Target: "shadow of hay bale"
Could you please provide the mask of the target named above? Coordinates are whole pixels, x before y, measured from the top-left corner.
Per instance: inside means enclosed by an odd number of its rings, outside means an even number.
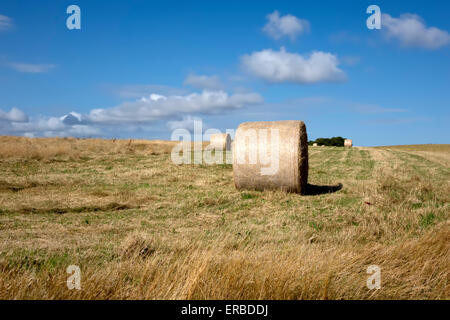
[[[306,190],[304,194],[305,195],[318,195],[322,194],[333,193],[338,191],[342,189],[343,185],[340,183],[336,185],[317,185],[307,184]]]

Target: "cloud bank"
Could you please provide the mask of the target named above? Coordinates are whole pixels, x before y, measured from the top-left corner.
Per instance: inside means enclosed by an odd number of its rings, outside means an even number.
[[[12,108],[9,112],[7,112],[0,110],[0,121],[17,122],[27,122],[28,120],[28,118],[26,114],[22,111],[16,108]]]
[[[182,128],[193,129],[193,120],[201,119],[194,115],[219,114],[249,106],[262,103],[263,99],[259,94],[252,92],[229,94],[221,90],[213,91],[205,90],[199,93],[193,93],[185,95],[178,95],[166,96],[158,94],[153,94],[131,102],[126,102],[111,108],[93,109],[86,114],[71,112],[61,117],[41,117],[34,119],[29,119],[25,112],[13,107],[10,111],[0,111],[0,134],[24,135],[29,137],[38,136],[72,136],[83,137],[102,136],[104,132],[116,133],[119,125],[121,131],[132,131],[141,128],[150,129],[149,125],[154,124],[158,121],[168,121],[166,125],[169,129]]]
[[[223,91],[213,91],[205,90],[200,93],[193,93],[182,96],[177,95],[171,96],[166,96],[155,94],[140,99],[132,102],[126,102],[118,106],[107,109],[94,109],[87,115],[87,119],[91,122],[100,123],[146,123],[155,121],[161,119],[168,119],[181,116],[184,114],[215,114],[229,110],[238,109],[248,105],[254,105],[262,102],[263,98],[257,93],[237,93],[230,95]]]
[[[13,108],[8,112],[0,110],[0,134],[15,135],[23,135],[28,137],[43,136],[48,137],[59,136],[63,137],[66,136],[87,137],[101,134],[99,129],[92,126],[83,121],[80,115],[73,112],[63,117],[52,117],[48,118],[40,117],[36,119],[30,119],[22,110],[15,108]]]

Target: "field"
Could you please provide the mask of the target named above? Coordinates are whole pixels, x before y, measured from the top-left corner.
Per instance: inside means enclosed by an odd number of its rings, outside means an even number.
[[[237,191],[233,185],[232,165],[176,165],[171,162],[170,153],[174,143],[159,141],[73,139],[34,139],[0,136],[0,299],[385,299],[450,299],[449,273],[450,267],[450,145],[439,145],[362,148],[310,147],[309,193],[303,196],[275,191]],[[366,285],[368,265],[378,265],[381,269],[381,290],[369,290]],[[68,265],[78,265],[81,270],[81,290],[69,290],[66,285]]]

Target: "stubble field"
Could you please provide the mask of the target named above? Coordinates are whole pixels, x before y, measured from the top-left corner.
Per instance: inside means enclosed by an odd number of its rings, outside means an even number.
[[[0,136],[0,299],[383,299],[449,299],[450,223],[450,145],[427,145],[367,148],[309,147],[309,195],[286,194],[280,191],[239,191],[234,188],[232,165],[174,165],[169,154],[175,143],[159,141],[81,139],[34,139]],[[381,290],[369,290],[366,285],[368,265],[378,265],[381,269]],[[81,270],[81,290],[68,290],[66,267],[77,264]]]

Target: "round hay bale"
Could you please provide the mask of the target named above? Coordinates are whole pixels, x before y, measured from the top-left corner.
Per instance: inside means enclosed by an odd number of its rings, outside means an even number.
[[[227,133],[223,134],[212,134],[210,137],[210,146],[215,150],[226,151],[230,151],[231,149],[231,139],[230,134]]]
[[[304,194],[306,190],[308,174],[308,144],[306,127],[303,121],[274,121],[272,122],[252,122],[242,123],[237,129],[233,145],[233,168],[234,182],[237,189],[251,189],[258,190],[275,189]]]
[[[313,143],[313,147],[314,145],[315,147],[319,145],[317,143]]]
[[[345,139],[344,142],[344,147],[352,147],[352,140],[350,139]]]

